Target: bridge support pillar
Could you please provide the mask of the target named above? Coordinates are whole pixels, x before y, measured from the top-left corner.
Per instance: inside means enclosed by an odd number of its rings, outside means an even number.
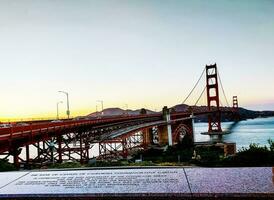
[[[171,146],[173,145],[172,132],[171,126],[169,123],[167,126],[168,140],[168,145]]]
[[[143,147],[146,148],[150,145],[153,144],[153,132],[152,128],[149,128],[145,129],[141,132],[143,132]]]
[[[158,129],[159,145],[167,145],[168,143],[168,129],[166,125],[164,126],[159,126]]]
[[[86,140],[85,144],[86,154],[86,161],[87,163],[90,159],[90,158],[89,152],[90,146]]]
[[[127,158],[128,154],[128,143],[126,138],[123,138],[122,141],[122,148],[123,148],[122,152],[122,156],[123,158]]]
[[[13,157],[13,163],[16,168],[17,168],[21,167],[19,165],[19,156],[21,152],[22,149],[20,148],[14,147],[16,148],[13,148],[10,152],[10,153]]]
[[[80,131],[79,136],[80,150],[80,163],[83,164],[83,143],[82,138],[82,134]]]
[[[37,142],[36,146],[37,150],[37,159],[40,163],[40,155],[41,157],[40,148],[40,142]]]
[[[160,125],[159,132],[159,143],[160,145],[164,145],[169,144],[167,145],[171,146],[173,145],[172,130],[170,122],[171,118],[170,117],[170,111],[167,107],[166,105],[163,109],[163,116],[167,123],[167,125],[161,126]]]
[[[29,145],[26,145],[25,149],[26,147],[26,167],[29,168],[30,162],[29,164],[30,156],[29,149]]]
[[[61,163],[62,163],[63,159],[62,158],[62,136],[57,136],[58,150],[57,149],[58,153],[58,162]]]

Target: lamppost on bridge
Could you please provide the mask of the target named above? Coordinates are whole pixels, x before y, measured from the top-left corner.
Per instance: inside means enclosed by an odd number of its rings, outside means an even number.
[[[70,118],[70,114],[69,105],[69,97],[68,92],[63,91],[59,91],[57,92],[64,93],[66,95],[67,99],[67,112],[66,113],[68,117],[68,120]]]
[[[58,103],[57,101],[57,121],[59,118],[59,104],[62,103],[63,103],[63,101],[59,101]]]
[[[103,100],[98,100],[96,101],[101,103],[101,110],[102,108],[101,113],[102,117],[103,115]]]

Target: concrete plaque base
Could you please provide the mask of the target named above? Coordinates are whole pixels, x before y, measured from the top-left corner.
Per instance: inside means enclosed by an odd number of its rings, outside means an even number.
[[[0,173],[1,184],[0,185],[0,199],[64,199],[166,199],[213,199],[217,198],[222,199],[233,198],[274,199],[274,190],[272,168],[135,168],[133,169],[105,169],[95,170],[91,169],[87,170],[47,171],[13,172]]]

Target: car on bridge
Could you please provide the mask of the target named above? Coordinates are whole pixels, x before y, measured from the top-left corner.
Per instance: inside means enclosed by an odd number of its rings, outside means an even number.
[[[61,120],[55,120],[51,121],[51,123],[55,123],[64,122]]]
[[[12,124],[0,124],[0,128],[8,128],[12,127]]]
[[[24,122],[19,122],[21,123],[16,123],[15,126],[29,126],[29,124]]]

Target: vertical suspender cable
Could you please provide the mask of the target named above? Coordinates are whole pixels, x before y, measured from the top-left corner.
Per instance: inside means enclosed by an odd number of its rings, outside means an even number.
[[[217,71],[218,75],[218,77],[222,90],[223,93],[228,107],[229,107],[229,104],[225,93],[221,79],[219,73],[219,71]]]
[[[196,106],[199,101],[204,93],[206,89],[206,86],[205,86],[202,92],[199,97],[194,106]]]
[[[204,68],[204,69],[198,80],[195,85],[192,89],[188,95],[184,100],[182,103],[183,105],[185,103],[192,93],[197,86],[203,76],[205,72],[206,68]]]

